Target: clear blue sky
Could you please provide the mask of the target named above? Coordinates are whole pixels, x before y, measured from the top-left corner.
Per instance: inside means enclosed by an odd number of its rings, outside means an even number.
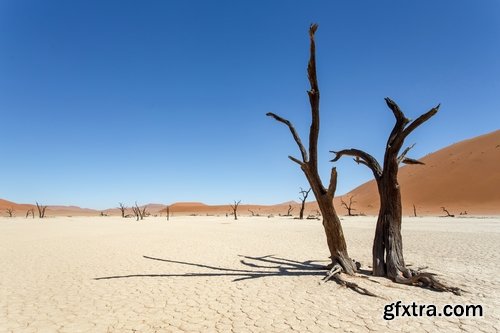
[[[299,188],[308,186],[298,166],[287,159],[288,154],[300,156],[287,128],[264,115],[271,111],[292,120],[306,142],[310,116],[307,96],[308,25],[318,22],[317,45],[318,69],[321,98],[320,167],[326,183],[331,164],[329,150],[358,146],[380,158],[394,118],[382,99],[391,96],[412,119],[440,102],[441,112],[409,137],[407,144],[417,142],[411,157],[420,157],[455,142],[500,128],[500,2],[496,0],[470,1],[234,1],[50,1],[8,0],[0,2],[0,154],[0,197],[18,202],[76,205],[95,208],[115,207],[118,202],[133,203],[193,201],[222,205],[240,199],[245,203],[271,204],[297,199]],[[345,193],[372,177],[368,171],[348,160],[339,163],[339,183],[337,194]]]

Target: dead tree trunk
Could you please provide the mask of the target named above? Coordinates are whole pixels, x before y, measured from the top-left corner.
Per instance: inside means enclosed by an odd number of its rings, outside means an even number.
[[[306,200],[311,190],[311,188],[308,188],[310,189],[306,191],[301,188],[300,187],[300,191],[301,197],[299,198],[301,201],[301,206],[299,214],[299,219],[303,219],[304,217],[304,213]]]
[[[377,183],[380,200],[380,207],[373,246],[373,276],[386,276],[398,283],[421,285],[425,284],[431,288],[442,291],[458,292],[457,288],[451,288],[444,286],[426,273],[418,273],[407,268],[404,261],[401,231],[402,217],[401,193],[397,178],[400,163],[411,164],[423,164],[422,162],[405,157],[407,153],[414,145],[407,147],[400,155],[399,153],[404,143],[405,138],[414,130],[438,112],[439,105],[411,122],[405,116],[396,103],[387,97],[386,102],[396,118],[396,122],[387,142],[384,156],[383,169],[373,156],[357,149],[349,149],[333,152],[337,156],[331,161],[337,161],[344,155],[353,156],[355,161],[369,167],[373,173]]]
[[[242,200],[236,201],[235,199],[234,204],[230,204],[230,206],[233,211],[233,215],[235,220],[239,219],[237,217],[237,210],[239,205],[241,201]]]
[[[446,215],[445,217],[455,217],[455,216],[454,214],[450,214],[450,213],[445,207],[441,207],[444,213],[445,211]]]
[[[354,196],[351,196],[349,199],[349,204],[347,204],[341,197],[341,204],[348,212],[348,216],[353,216],[352,211],[353,211],[357,210],[352,207],[352,205],[357,202],[352,200]]]
[[[34,212],[34,208],[31,208],[27,210],[25,218],[28,218],[30,215],[31,213],[33,220],[35,217]]]
[[[40,205],[37,201],[36,203],[37,209],[39,214],[39,218],[43,218],[45,217],[45,213],[47,206]]]
[[[122,218],[125,218],[126,213],[125,215],[125,213],[127,208],[123,203],[119,203],[119,210],[120,208]]]
[[[413,204],[413,207],[414,217],[417,217],[417,212],[415,204]]]
[[[166,211],[167,215],[166,218],[167,216],[167,221],[169,221],[170,213],[170,206],[167,206]]]
[[[320,99],[320,93],[317,80],[315,54],[315,43],[314,36],[318,26],[314,24],[309,28],[310,44],[310,57],[307,70],[310,87],[308,94],[311,107],[312,118],[309,135],[309,153],[304,147],[299,136],[291,122],[273,113],[267,113],[267,115],[288,126],[291,133],[301,152],[301,160],[291,156],[288,157],[293,161],[299,164],[309,183],[315,196],[323,217],[323,225],[325,232],[332,262],[331,267],[339,267],[338,273],[342,271],[350,275],[354,274],[356,270],[356,266],[349,256],[341,224],[333,205],[333,199],[336,188],[337,174],[336,169],[332,167],[328,188],[325,188],[319,175],[317,164],[317,151],[320,123],[319,103]]]
[[[288,209],[286,217],[287,216],[292,216],[291,213],[293,210],[294,209],[290,203]]]

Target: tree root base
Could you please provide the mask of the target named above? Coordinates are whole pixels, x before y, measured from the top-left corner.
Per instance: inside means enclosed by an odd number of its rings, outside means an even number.
[[[357,284],[343,279],[340,274],[342,273],[343,269],[339,264],[334,264],[323,279],[322,278],[323,284],[330,280],[334,281],[338,284],[345,287],[350,289],[360,294],[375,297],[380,297],[365,288],[361,287]]]
[[[411,270],[411,277],[406,277],[396,276],[393,280],[397,283],[422,287],[426,288],[440,292],[450,292],[458,296],[462,294],[463,290],[457,287],[452,287],[448,286],[441,282],[436,279],[432,273]]]

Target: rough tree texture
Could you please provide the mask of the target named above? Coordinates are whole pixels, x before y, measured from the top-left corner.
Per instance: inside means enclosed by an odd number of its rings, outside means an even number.
[[[320,97],[320,93],[317,80],[315,54],[315,43],[314,36],[318,26],[314,24],[309,28],[310,44],[310,57],[307,70],[310,84],[310,89],[308,93],[311,109],[312,118],[309,135],[309,148],[307,152],[301,141],[299,136],[291,122],[273,113],[267,113],[267,115],[288,126],[291,133],[301,152],[301,160],[291,156],[288,157],[293,161],[299,164],[307,179],[317,200],[323,219],[323,223],[332,262],[332,267],[339,265],[344,272],[350,275],[354,274],[356,270],[355,264],[349,257],[343,232],[339,218],[333,206],[333,199],[336,188],[337,180],[337,173],[335,168],[332,168],[330,180],[328,188],[324,187],[319,175],[317,165],[317,148],[320,124],[319,103]]]
[[[425,285],[436,290],[458,292],[457,288],[449,288],[438,282],[427,273],[421,273],[413,271],[407,268],[404,261],[401,231],[402,215],[401,193],[397,178],[400,163],[411,164],[424,164],[416,160],[407,158],[406,155],[413,145],[407,148],[399,155],[405,139],[410,133],[438,112],[439,105],[411,122],[405,116],[396,103],[387,97],[386,102],[396,118],[396,122],[392,131],[389,136],[386,146],[383,164],[383,169],[373,156],[357,149],[349,149],[333,152],[337,156],[331,161],[337,161],[344,155],[353,156],[355,161],[369,167],[373,173],[377,183],[380,200],[380,207],[373,246],[373,276],[386,276],[398,283]]]

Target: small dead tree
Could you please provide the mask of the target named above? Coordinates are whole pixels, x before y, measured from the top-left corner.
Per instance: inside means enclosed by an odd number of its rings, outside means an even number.
[[[341,205],[347,210],[348,214],[348,216],[353,216],[355,215],[351,212],[357,210],[352,207],[352,205],[357,202],[353,200],[354,196],[350,196],[349,201],[349,203],[346,203],[341,197]]]
[[[27,218],[31,215],[34,220],[35,217],[34,208],[31,208],[27,210],[25,218]]]
[[[45,217],[45,213],[47,206],[41,205],[37,202],[36,201],[37,211],[38,209],[39,218],[43,218]]]
[[[347,149],[335,152],[330,151],[336,155],[332,162],[338,161],[343,155],[353,156],[356,163],[365,165],[370,168],[377,183],[380,200],[380,207],[373,246],[372,255],[373,263],[373,276],[385,276],[398,283],[424,286],[440,291],[449,291],[458,294],[458,289],[445,286],[436,280],[430,274],[412,270],[406,267],[403,254],[403,247],[401,231],[402,213],[401,192],[397,177],[400,164],[424,164],[419,161],[406,156],[414,145],[409,146],[400,154],[401,149],[407,136],[437,113],[439,109],[439,105],[426,112],[412,122],[407,118],[396,103],[389,98],[385,98],[386,104],[394,115],[396,122],[387,140],[382,168],[379,163],[373,156],[361,150],[355,149]]]
[[[127,208],[124,204],[120,202],[119,205],[118,209],[119,208],[120,209],[122,218],[125,218],[126,214],[126,210]]]
[[[9,215],[7,216],[12,218],[15,214],[15,210],[12,208],[8,208],[7,207],[6,212]]]
[[[252,217],[257,216],[257,217],[261,215],[257,212],[257,213],[252,210],[248,209],[248,210],[251,214]]]
[[[170,206],[167,206],[166,209],[166,213],[167,221],[169,221],[170,213]]]
[[[307,152],[296,130],[290,121],[273,113],[267,113],[267,116],[271,117],[287,126],[291,133],[301,153],[301,159],[289,156],[289,159],[298,164],[305,175],[310,185],[315,196],[323,217],[323,225],[325,232],[330,253],[331,263],[329,266],[335,274],[330,277],[346,287],[346,281],[340,279],[340,271],[353,276],[357,268],[355,264],[348,254],[347,247],[340,220],[333,205],[333,199],[337,183],[337,174],[335,166],[332,168],[328,187],[326,189],[323,184],[318,171],[318,143],[320,124],[320,114],[319,109],[320,93],[317,80],[315,48],[315,34],[318,27],[316,24],[312,24],[309,29],[310,45],[310,55],[307,70],[310,87],[308,93],[311,110],[312,119],[309,134],[309,148]]]
[[[293,215],[291,213],[294,209],[290,203],[288,209],[286,216],[288,217]]]
[[[233,211],[234,219],[237,220],[237,210],[239,205],[241,201],[241,200],[238,201],[234,200],[234,204],[230,204],[230,206]]]
[[[143,206],[143,207],[141,211],[141,219],[143,219],[145,217],[150,216],[150,214],[147,210],[147,205]]]
[[[138,206],[137,202],[135,202],[135,206],[132,207],[133,212],[136,217],[137,222],[138,221],[140,220],[138,219],[143,220],[144,216],[144,211],[145,213],[146,206],[141,210],[142,209]]]
[[[417,212],[415,204],[413,204],[413,207],[414,217],[417,217]]]
[[[299,199],[301,200],[301,206],[299,214],[299,219],[303,219],[304,217],[305,204],[308,196],[311,190],[311,188],[310,187],[307,191],[300,188],[300,192],[301,196]]]
[[[442,210],[444,210],[442,211],[446,213],[446,216],[444,217],[455,217],[455,216],[454,214],[450,214],[450,213],[445,207],[441,207]]]

